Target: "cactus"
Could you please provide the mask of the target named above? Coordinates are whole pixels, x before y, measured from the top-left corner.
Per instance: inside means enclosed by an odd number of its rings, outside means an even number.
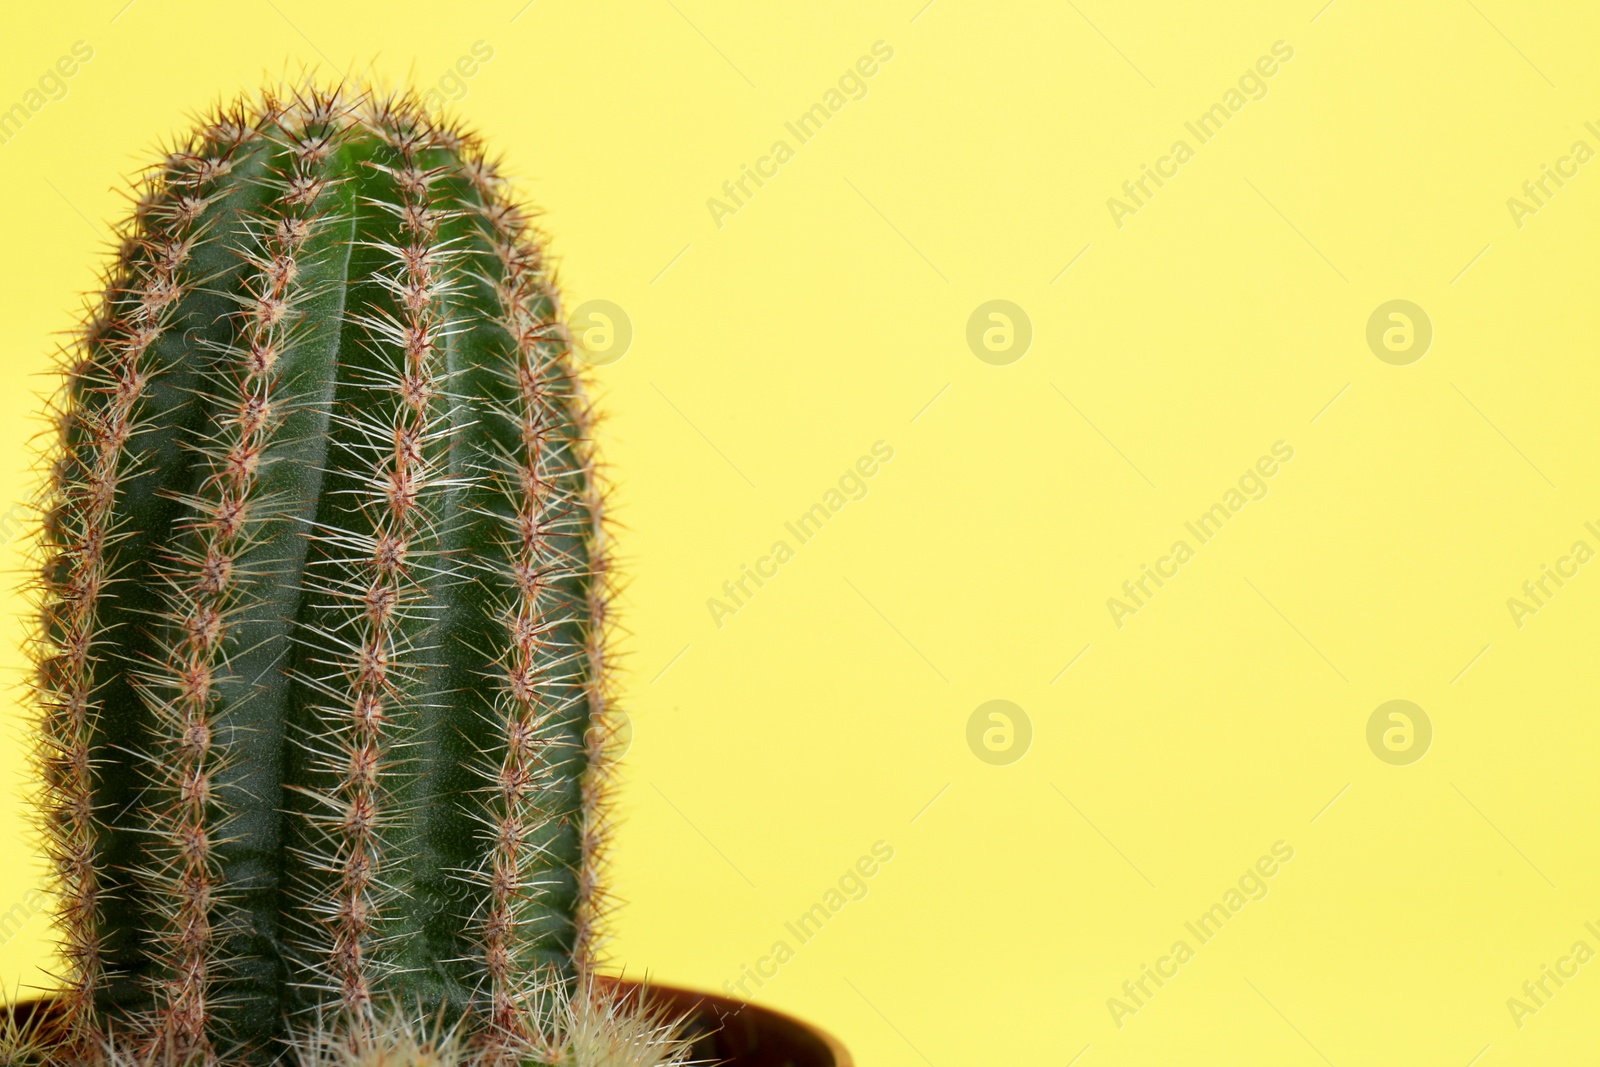
[[[473,136],[424,112],[414,96],[347,87],[274,91],[219,107],[140,181],[105,290],[66,349],[44,500],[37,648],[42,820],[59,896],[61,1041],[47,1062],[165,1064],[570,1062],[576,1033],[636,1048],[641,1062],[665,1062],[681,1051],[659,1017],[623,1020],[592,983],[605,907],[608,555],[586,405],[538,234]]]

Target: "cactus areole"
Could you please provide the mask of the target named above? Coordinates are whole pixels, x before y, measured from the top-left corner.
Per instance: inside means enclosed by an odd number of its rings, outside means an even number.
[[[59,896],[63,1011],[76,1050],[127,1048],[129,1063],[277,1063],[301,1022],[368,1016],[383,1003],[448,1017],[478,1050],[534,1048],[551,999],[585,980],[597,949],[606,767],[606,557],[585,405],[539,237],[471,136],[426,114],[411,97],[306,89],[221,107],[143,180],[102,296],[66,353],[44,516],[37,668],[45,828]]]

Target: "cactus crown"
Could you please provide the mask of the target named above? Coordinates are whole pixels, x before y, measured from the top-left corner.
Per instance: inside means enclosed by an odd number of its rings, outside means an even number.
[[[60,899],[63,1040],[47,1062],[153,1064],[567,1062],[571,1037],[615,1015],[585,999],[600,942],[606,782],[608,557],[586,407],[538,235],[473,136],[424,112],[414,97],[347,87],[273,92],[219,107],[140,181],[103,294],[65,354],[43,518],[35,681],[41,713],[42,819]],[[620,1039],[662,1050],[658,1029],[636,1019]],[[420,1021],[434,1019],[451,1033],[426,1059]]]

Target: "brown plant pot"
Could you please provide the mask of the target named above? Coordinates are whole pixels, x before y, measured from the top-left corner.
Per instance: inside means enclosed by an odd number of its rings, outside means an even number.
[[[785,1014],[718,995],[624,979],[601,978],[603,984],[615,986],[626,998],[644,990],[647,999],[686,1019],[685,1030],[695,1040],[694,1057],[700,1061],[732,1067],[854,1067],[854,1062],[844,1047],[828,1033]]]
[[[643,990],[647,1000],[684,1019],[686,1033],[694,1042],[694,1058],[705,1063],[737,1067],[855,1067],[846,1049],[831,1035],[780,1012],[720,996],[630,980],[602,977],[599,983],[615,989],[624,997],[637,997]],[[9,1009],[17,1023],[42,1022],[47,1029],[55,1015],[55,1000],[47,998],[20,1002]]]

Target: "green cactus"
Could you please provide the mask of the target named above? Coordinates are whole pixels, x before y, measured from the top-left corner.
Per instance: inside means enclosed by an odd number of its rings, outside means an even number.
[[[568,1062],[571,1036],[616,1013],[588,1003],[605,905],[608,557],[586,405],[538,234],[472,136],[425,113],[413,96],[305,89],[224,105],[143,179],[103,294],[65,356],[43,526],[36,683],[42,709],[42,812],[57,884],[64,969],[58,1013],[67,1037],[48,1062],[185,1064],[448,1062],[396,1051],[440,1020],[468,1063]],[[654,1048],[641,1063],[672,1058],[670,1028],[639,1020],[611,1027],[611,1038]]]

